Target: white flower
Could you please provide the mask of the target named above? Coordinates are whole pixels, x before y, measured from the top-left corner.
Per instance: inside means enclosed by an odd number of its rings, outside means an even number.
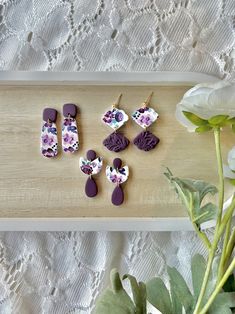
[[[183,125],[188,128],[188,131],[193,132],[197,127],[188,120],[184,115],[183,111],[190,112],[204,119],[208,119],[214,116],[219,115],[227,115],[232,118],[235,117],[235,84],[223,81],[219,81],[215,83],[209,83],[199,84],[194,87],[186,92],[180,102],[177,106],[176,111],[176,117],[179,122]]]
[[[225,177],[232,179],[235,179],[235,146],[229,151],[228,156],[228,165],[225,165],[223,166],[224,176]]]

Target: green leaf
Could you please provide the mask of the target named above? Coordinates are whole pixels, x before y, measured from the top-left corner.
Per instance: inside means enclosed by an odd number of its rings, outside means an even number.
[[[235,124],[235,117],[233,117],[227,120],[227,124]]]
[[[204,258],[202,255],[198,254],[197,254],[193,256],[191,263],[192,282],[193,283],[194,295],[195,299],[197,299],[199,295],[203,280],[205,272],[206,267],[206,263]]]
[[[228,120],[229,116],[227,115],[218,115],[211,117],[208,121],[210,125],[215,126],[223,126],[226,121]]]
[[[190,112],[184,111],[183,112],[183,113],[187,119],[195,125],[198,126],[202,126],[208,124],[208,121],[204,119],[203,119],[196,115]]]
[[[164,283],[160,278],[153,278],[146,284],[147,292],[147,298],[150,303],[155,307],[163,314],[173,314],[173,312],[171,300],[169,292]]]
[[[183,311],[182,305],[177,296],[174,290],[172,282],[170,280],[170,290],[171,294],[172,306],[173,314],[182,314],[182,309]]]
[[[94,313],[97,314],[136,314],[136,308],[134,304],[129,296],[123,288],[118,272],[115,269],[111,271],[110,278],[112,287],[111,289],[109,288],[104,291],[100,296],[97,301]]]
[[[235,307],[235,292],[223,292],[219,294],[218,294],[208,312],[208,314],[230,314],[232,313],[231,308]]]
[[[195,223],[200,225],[201,224],[208,221],[215,219],[216,219],[218,210],[218,207],[214,204],[210,202],[208,203],[194,212],[195,219],[194,220]]]
[[[210,220],[214,218],[217,212],[217,208],[213,203],[208,203],[201,207],[201,204],[205,196],[210,193],[212,195],[216,194],[218,191],[217,187],[211,184],[201,180],[183,179],[173,176],[172,172],[168,168],[167,171],[164,173],[167,178],[175,190],[182,202],[188,210],[189,216],[192,221],[198,225],[202,223]]]
[[[131,286],[133,297],[136,308],[136,314],[146,314],[146,289],[145,284],[141,282],[138,284],[136,279],[135,277],[128,274],[127,274],[123,276],[123,279],[129,279]]]
[[[200,133],[208,132],[208,131],[212,130],[212,127],[208,125],[203,125],[205,126],[200,126],[195,129],[195,132]]]
[[[185,310],[186,313],[189,314],[193,312],[194,299],[185,281],[180,273],[174,268],[168,267],[167,270],[168,270],[168,274],[170,278],[170,281],[172,285],[172,289],[173,289],[176,295],[183,306]]]
[[[229,182],[233,185],[235,186],[235,179],[229,179]]]
[[[232,124],[232,130],[235,134],[235,124]]]

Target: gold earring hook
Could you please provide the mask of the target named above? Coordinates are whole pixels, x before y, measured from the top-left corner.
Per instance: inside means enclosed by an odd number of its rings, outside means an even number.
[[[145,108],[146,107],[149,105],[149,104],[152,98],[154,92],[151,92],[151,93],[143,104]]]
[[[121,98],[122,98],[122,94],[120,94],[115,104],[113,104],[113,108],[115,108],[119,106]]]

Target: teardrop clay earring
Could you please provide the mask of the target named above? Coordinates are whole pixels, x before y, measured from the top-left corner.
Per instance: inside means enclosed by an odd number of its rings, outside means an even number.
[[[147,100],[143,103],[142,107],[136,110],[132,115],[132,119],[140,126],[145,129],[141,133],[137,135],[133,142],[140,150],[149,151],[155,148],[160,141],[160,139],[154,135],[154,134],[147,130],[147,129],[152,123],[156,121],[159,116],[157,112],[152,108],[148,107],[153,94],[153,91],[149,96]]]
[[[98,188],[96,183],[93,177],[92,176],[99,173],[102,169],[103,161],[102,157],[97,157],[95,151],[91,150],[90,149],[87,153],[87,159],[80,157],[79,165],[82,172],[89,176],[86,183],[85,188],[85,192],[88,197],[94,197],[96,196],[98,192]]]
[[[122,167],[122,160],[119,158],[115,158],[113,161],[113,166],[107,166],[106,169],[106,175],[108,180],[112,183],[116,184],[116,186],[112,194],[112,196],[111,200],[113,204],[117,206],[121,205],[124,201],[124,193],[121,185],[120,184],[124,183],[128,178],[129,174],[129,170],[128,166],[126,166]]]
[[[119,105],[122,94],[120,94],[117,103],[112,106],[112,108],[113,109],[106,111],[102,117],[103,124],[104,123],[110,127],[115,130],[115,131],[108,136],[103,142],[103,144],[106,148],[110,150],[110,151],[119,152],[125,149],[129,144],[129,140],[122,134],[116,131],[121,127],[127,122],[129,118],[127,114],[122,110],[118,109],[118,105]]]

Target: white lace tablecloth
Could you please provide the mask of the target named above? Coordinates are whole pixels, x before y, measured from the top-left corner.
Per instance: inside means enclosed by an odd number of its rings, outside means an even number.
[[[0,0],[0,70],[100,71],[194,71],[207,73],[225,79],[235,79],[235,0],[112,0]],[[78,232],[56,233],[25,233],[1,232],[0,237],[0,314],[62,314],[73,313],[90,314],[94,305],[95,299],[102,288],[107,285],[110,268],[116,267],[123,273],[129,272],[141,280],[146,280],[155,275],[160,275],[166,278],[166,263],[176,266],[189,279],[189,261],[195,252],[205,253],[200,242],[194,233],[147,233],[143,232],[127,233],[92,233]]]

